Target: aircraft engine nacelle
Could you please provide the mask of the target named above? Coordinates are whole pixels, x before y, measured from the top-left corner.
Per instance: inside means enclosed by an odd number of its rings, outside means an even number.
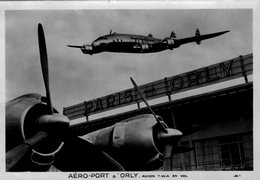
[[[163,162],[163,152],[164,146],[158,141],[158,137],[160,133],[160,131],[157,125],[158,125],[153,115],[150,114],[140,115],[118,123],[112,126],[94,132],[80,137],[90,142],[96,146],[102,149],[123,165],[126,170],[149,170],[156,169],[162,166]]]
[[[60,118],[58,114],[57,115],[57,110],[53,109],[54,113],[50,117],[48,114],[48,109],[47,104],[43,103],[44,97],[40,95],[36,94],[28,94],[19,97],[11,101],[6,104],[6,152],[27,140],[31,138],[35,135],[41,130],[51,132],[53,132],[58,129],[63,129],[62,125],[58,122]],[[34,154],[49,154],[59,149],[63,145],[59,138],[51,136],[46,139],[41,143],[38,146],[34,147]]]
[[[180,46],[180,45],[177,40],[176,38],[170,37],[171,38],[166,38],[163,40],[163,44],[164,42],[166,44],[168,48],[172,50],[174,48],[176,48]]]
[[[92,45],[91,45],[86,44],[82,46],[81,50],[84,54],[88,54],[92,55],[93,53],[93,49]]]
[[[141,50],[144,51],[148,50],[149,49],[149,45],[147,44],[141,44]]]

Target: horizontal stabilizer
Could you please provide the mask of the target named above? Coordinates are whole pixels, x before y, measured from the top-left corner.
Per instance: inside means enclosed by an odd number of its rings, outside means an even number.
[[[72,45],[67,45],[68,47],[77,48],[82,48],[82,46]]]

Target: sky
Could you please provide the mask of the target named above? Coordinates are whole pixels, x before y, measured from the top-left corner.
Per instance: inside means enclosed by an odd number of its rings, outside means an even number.
[[[133,77],[139,86],[140,85],[189,71],[234,58],[240,55],[245,55],[253,52],[253,20],[251,9],[150,9],[131,9],[125,10],[121,9],[99,10],[86,10],[6,10],[5,15],[5,49],[6,101],[21,95],[32,92],[45,95],[45,91],[41,72],[37,34],[37,23],[42,23],[45,33],[49,62],[50,86],[53,104],[60,111],[66,107],[133,87],[129,77]],[[183,38],[195,35],[196,28],[200,29],[201,35],[221,31],[230,30],[230,32],[218,37],[203,41],[200,46],[194,43],[184,45],[174,50],[168,50],[156,53],[146,54],[115,53],[105,52],[91,56],[83,54],[79,49],[67,48],[67,44],[81,45],[90,43],[100,36],[108,34],[111,28],[114,32],[121,33],[147,35],[151,32],[154,37],[162,39],[169,36],[173,30],[178,38]]]

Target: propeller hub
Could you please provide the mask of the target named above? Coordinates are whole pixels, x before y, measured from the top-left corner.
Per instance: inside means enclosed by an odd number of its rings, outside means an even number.
[[[49,132],[55,134],[57,134],[57,131],[60,135],[64,135],[67,131],[68,133],[69,127],[69,119],[65,116],[61,114],[55,113],[54,113],[50,115],[43,115],[39,117],[36,121],[36,123],[38,126],[40,130],[45,130],[43,131]]]
[[[36,129],[47,132],[49,134],[48,138],[47,138],[40,143],[34,146],[33,148],[32,161],[36,163],[37,164],[48,164],[49,160],[53,161],[54,155],[60,150],[64,143],[63,140],[62,140],[69,130],[69,120],[66,116],[56,113],[54,113],[50,115],[46,114],[41,116],[35,121]]]
[[[167,127],[167,131],[169,132],[165,133],[161,131],[158,133],[158,139],[164,141],[169,141],[173,139],[177,139],[175,138],[179,139],[182,135],[182,132],[176,129],[168,128]]]

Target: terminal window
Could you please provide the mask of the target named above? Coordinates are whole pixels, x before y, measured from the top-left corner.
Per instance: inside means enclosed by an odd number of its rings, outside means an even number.
[[[253,146],[252,133],[245,134],[239,134],[209,139],[204,139],[193,141],[180,142],[182,146],[190,146],[194,147],[194,150],[189,152],[178,154],[174,154],[166,160],[172,163],[168,163],[172,167],[166,167],[170,170],[183,170],[187,171],[192,170],[247,170],[253,170]]]

